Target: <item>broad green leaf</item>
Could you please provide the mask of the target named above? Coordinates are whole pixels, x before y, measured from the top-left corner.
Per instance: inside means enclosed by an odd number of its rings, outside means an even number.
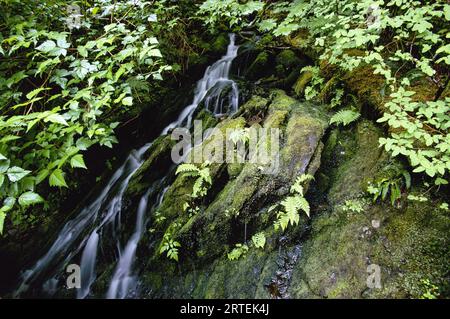
[[[78,154],[74,156],[71,159],[70,163],[73,168],[82,168],[87,169],[87,168],[84,162],[83,156],[82,154]]]
[[[133,102],[133,101],[132,97],[127,97],[123,99],[122,100],[122,104],[127,106],[131,106]]]
[[[3,233],[4,223],[6,215],[5,212],[1,211],[0,212],[0,234],[2,235]]]
[[[25,193],[24,193],[19,197],[18,201],[20,206],[24,207],[32,205],[43,202],[44,201],[42,197],[38,194],[30,191]]]
[[[20,180],[31,172],[32,171],[22,169],[22,168],[15,166],[10,168],[7,171],[7,175],[10,181],[12,182],[16,182]]]
[[[49,184],[50,186],[61,187],[68,187],[65,180],[63,175],[63,171],[61,169],[57,169],[53,171],[49,178]]]
[[[79,54],[83,57],[87,57],[88,56],[88,52],[86,48],[87,47],[82,46],[78,46],[77,50]]]
[[[26,96],[27,99],[33,99],[38,93],[39,95],[39,92],[46,90],[50,90],[50,88],[47,88],[41,87],[39,88],[34,90],[28,93]]]
[[[62,115],[55,113],[53,114],[51,114],[44,119],[45,122],[50,122],[60,124],[66,126],[68,126],[68,124]]]
[[[9,160],[5,158],[6,159],[0,159],[0,173],[4,173],[8,170],[10,163],[10,161]]]
[[[48,40],[46,41],[37,47],[35,48],[38,50],[47,53],[51,51],[56,48],[56,44],[55,42],[51,40]]]

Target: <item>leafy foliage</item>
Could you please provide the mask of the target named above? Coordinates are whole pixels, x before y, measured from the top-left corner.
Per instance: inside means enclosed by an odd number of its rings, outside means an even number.
[[[243,20],[243,19],[256,11],[263,9],[264,5],[264,1],[247,1],[240,3],[235,0],[206,0],[200,7],[199,14],[205,19],[205,23],[211,25],[215,25],[219,23],[224,18],[231,27],[239,25]]]
[[[348,211],[356,213],[360,213],[364,211],[364,203],[362,200],[354,199],[349,199],[351,200],[346,200],[342,208],[343,211]]]
[[[208,189],[212,182],[209,167],[209,163],[205,163],[199,168],[193,164],[186,163],[179,165],[176,171],[177,175],[181,173],[186,176],[197,177],[194,183],[192,192],[191,197],[194,198],[200,198],[206,195]]]
[[[286,197],[281,203],[282,210],[278,211],[277,216],[277,220],[273,223],[276,230],[281,228],[284,231],[289,225],[294,226],[298,223],[300,218],[299,211],[303,211],[309,218],[310,214],[310,207],[308,202],[304,197],[304,183],[314,178],[310,175],[306,174],[301,174],[303,175],[299,176],[294,184],[291,188],[291,193],[294,195]]]
[[[263,232],[259,232],[252,236],[252,241],[255,246],[255,247],[260,248],[264,248],[266,242],[266,238]]]
[[[341,124],[344,126],[346,126],[355,121],[360,117],[360,113],[354,110],[350,109],[345,109],[347,110],[342,110],[333,115],[330,120],[330,124],[337,124],[337,125]]]
[[[181,245],[180,243],[172,239],[171,233],[170,232],[166,232],[163,238],[163,240],[160,247],[159,254],[163,254],[165,251],[168,258],[173,260],[178,261],[178,248],[182,246]]]
[[[41,2],[9,0],[1,1],[2,13],[0,44],[0,181],[1,220],[0,231],[7,211],[43,202],[43,198],[37,194],[37,187],[43,188],[40,184],[47,180],[50,187],[69,187],[68,178],[73,169],[87,169],[82,153],[95,144],[110,147],[117,141],[113,133],[118,124],[112,121],[113,114],[126,114],[135,103],[131,81],[145,81],[161,79],[161,74],[171,68],[163,63],[158,41],[149,25],[156,8],[148,3],[129,1],[117,3],[112,0],[94,0],[84,7],[78,28],[68,28],[66,1],[45,1]]]
[[[406,171],[402,171],[398,177],[394,178],[383,178],[375,182],[375,184],[369,183],[367,190],[369,194],[373,195],[373,202],[380,198],[384,201],[390,193],[390,199],[392,206],[401,198],[402,190],[403,185],[408,190],[411,186],[411,178],[410,174]]]
[[[258,26],[260,32],[269,32],[278,37],[301,38],[298,45],[305,48],[313,46],[319,56],[319,62],[329,65],[337,66],[340,71],[351,71],[360,66],[370,67],[374,76],[378,76],[385,82],[380,92],[384,113],[379,122],[389,125],[389,137],[380,139],[380,144],[394,156],[403,156],[407,158],[416,173],[424,173],[435,180],[436,186],[447,184],[450,165],[450,151],[448,135],[450,120],[448,112],[450,108],[450,100],[448,96],[438,94],[447,87],[450,79],[450,5],[448,1],[382,0],[298,0],[274,2],[265,0],[265,7],[248,20],[241,20],[242,27]],[[305,69],[313,74],[313,80],[305,91],[305,97],[309,99],[316,98],[325,82],[318,66],[310,66]],[[415,90],[416,83],[428,83],[439,86],[439,90],[435,97],[424,97],[417,94]],[[342,119],[354,120],[357,114],[348,112],[336,114],[333,123],[344,123]],[[215,17],[210,21],[217,23],[230,22],[227,18],[220,19],[220,14],[210,10],[210,14]],[[335,107],[343,91],[336,91],[331,103]],[[214,1],[208,0],[210,8]]]
[[[232,260],[236,260],[243,256],[247,253],[249,249],[247,245],[245,244],[236,244],[234,249],[230,252],[227,255],[228,259],[232,261]]]
[[[431,177],[436,177],[435,181],[436,185],[447,184],[448,182],[442,178],[450,169],[450,144],[448,134],[450,126],[450,97],[443,100],[424,102],[413,102],[411,98],[416,92],[406,90],[401,86],[399,90],[391,95],[391,100],[386,104],[388,111],[377,122],[386,122],[397,131],[391,133],[390,137],[380,139],[380,144],[395,157],[401,154],[407,157],[416,173],[424,172]]]

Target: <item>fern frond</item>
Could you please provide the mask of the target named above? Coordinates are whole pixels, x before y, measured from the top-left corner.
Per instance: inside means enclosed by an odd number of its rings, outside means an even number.
[[[195,182],[193,186],[192,197],[195,198],[196,198],[202,195],[204,191],[203,184],[203,180],[202,178],[198,178]]]
[[[293,226],[299,223],[299,216],[298,211],[299,205],[298,196],[290,196],[285,199],[282,203],[285,209],[286,214],[291,225]]]
[[[186,163],[179,165],[176,171],[176,175],[180,174],[178,173],[191,172],[198,172],[199,170],[194,164]]]
[[[310,216],[310,206],[307,200],[304,197],[300,197],[298,196],[296,197],[297,201],[298,208],[304,211],[309,218]]]
[[[336,123],[337,125],[341,124],[345,126],[355,121],[359,118],[361,114],[359,112],[349,109],[345,110],[342,110],[333,115],[331,119],[330,120],[330,124]]]

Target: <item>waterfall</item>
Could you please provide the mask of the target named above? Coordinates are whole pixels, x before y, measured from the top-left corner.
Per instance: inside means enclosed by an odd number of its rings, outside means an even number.
[[[235,35],[230,33],[230,42],[228,46],[226,54],[219,60],[207,68],[203,77],[197,84],[194,97],[192,103],[184,108],[178,117],[178,119],[167,126],[162,132],[163,135],[168,133],[172,129],[178,127],[185,127],[190,128],[193,116],[195,111],[203,100],[205,103],[205,107],[211,111],[214,115],[219,116],[227,113],[232,114],[236,112],[238,108],[239,96],[238,86],[233,80],[229,79],[229,75],[232,62],[236,57],[239,47],[235,45]],[[224,92],[227,87],[231,92]],[[225,93],[225,97],[222,95]]]
[[[125,298],[130,290],[134,289],[136,285],[136,278],[131,277],[132,266],[137,246],[142,234],[144,226],[144,215],[146,211],[148,202],[148,198],[150,191],[146,191],[148,192],[141,198],[138,209],[135,231],[128,242],[120,257],[115,271],[110,284],[110,287],[107,294],[107,298]]]
[[[129,182],[134,173],[140,168],[144,161],[144,155],[152,143],[148,143],[139,149],[131,152],[122,166],[118,168],[101,192],[94,200],[79,212],[77,216],[66,223],[45,255],[39,259],[33,267],[23,272],[20,284],[13,296],[18,297],[31,288],[36,289],[41,289],[50,295],[55,293],[58,280],[64,272],[64,267],[72,261],[75,256],[81,252],[80,268],[81,272],[81,288],[77,290],[77,298],[84,298],[88,297],[96,277],[97,252],[103,240],[110,239],[104,232],[108,230],[112,231],[112,238],[116,243],[119,257],[106,294],[106,298],[127,298],[137,286],[138,282],[133,270],[137,246],[144,232],[147,211],[149,206],[149,199],[158,194],[155,202],[151,207],[158,207],[162,202],[168,186],[164,184],[167,175],[155,182],[140,199],[136,217],[135,230],[122,250],[119,233],[121,227],[122,201]],[[193,102],[182,110],[177,120],[167,126],[160,135],[165,135],[172,129],[179,126],[190,127],[195,110],[203,100],[205,105],[214,115],[232,114],[238,110],[239,92],[237,84],[229,78],[230,69],[232,62],[237,55],[238,48],[235,44],[235,36],[231,33],[227,53],[222,58],[207,68],[203,77],[197,84]],[[39,288],[43,278],[47,278]]]
[[[82,275],[87,281],[88,285],[82,284],[81,291],[78,292],[78,297],[84,297],[87,295],[94,276],[94,267],[99,237],[99,231],[106,225],[111,224],[114,229],[114,234],[120,224],[120,219],[116,224],[121,208],[121,203],[123,195],[134,172],[140,167],[143,162],[143,154],[152,144],[147,144],[136,151],[132,151],[124,163],[114,174],[110,179],[98,197],[89,205],[80,211],[77,217],[67,222],[50,248],[44,256],[37,262],[33,268],[26,270],[22,276],[22,281],[14,296],[20,296],[21,293],[28,290],[29,286],[41,276],[41,274],[47,271],[51,268],[59,265],[59,270],[66,264],[84,247],[80,267]],[[72,250],[71,249],[83,234],[87,230],[98,222],[99,226],[85,236],[79,245]],[[66,254],[65,258],[61,261],[60,256]]]

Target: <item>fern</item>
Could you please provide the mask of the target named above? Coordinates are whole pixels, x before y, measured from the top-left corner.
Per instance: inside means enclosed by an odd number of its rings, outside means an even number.
[[[172,234],[168,231],[164,236],[159,251],[160,255],[166,252],[167,257],[174,260],[178,262],[178,248],[182,246],[181,245],[180,243],[172,239]]]
[[[199,169],[193,164],[188,163],[184,163],[184,164],[179,165],[176,171],[176,175],[180,174],[178,173],[195,172],[199,172]]]
[[[276,230],[280,228],[284,231],[290,223],[293,226],[298,225],[300,217],[299,212],[302,211],[310,218],[310,205],[304,197],[304,185],[301,185],[308,181],[313,179],[313,176],[306,174],[302,174],[304,175],[299,176],[294,184],[291,188],[291,193],[295,194],[284,199],[281,203],[284,209],[277,213],[277,220],[273,223]]]
[[[252,241],[255,246],[255,247],[260,248],[264,248],[266,242],[266,238],[263,232],[260,232],[252,236]]]
[[[181,173],[186,176],[193,177],[197,177],[194,183],[192,192],[191,197],[196,198],[205,196],[209,187],[212,183],[209,167],[208,168],[209,163],[204,163],[201,168],[199,168],[193,164],[188,163],[184,163],[179,166],[176,171],[177,175]]]
[[[336,123],[337,125],[341,124],[345,126],[355,121],[359,118],[361,114],[354,110],[348,109],[346,110],[342,110],[333,115],[331,119],[330,120],[330,124],[332,124]]]
[[[248,128],[245,128],[241,129],[236,129],[231,132],[229,136],[229,138],[235,145],[238,144],[239,141],[243,143],[244,144],[249,141],[250,137],[249,129]]]
[[[227,255],[228,259],[231,260],[236,260],[247,253],[249,249],[247,245],[245,244],[236,244],[235,248],[229,253]]]

